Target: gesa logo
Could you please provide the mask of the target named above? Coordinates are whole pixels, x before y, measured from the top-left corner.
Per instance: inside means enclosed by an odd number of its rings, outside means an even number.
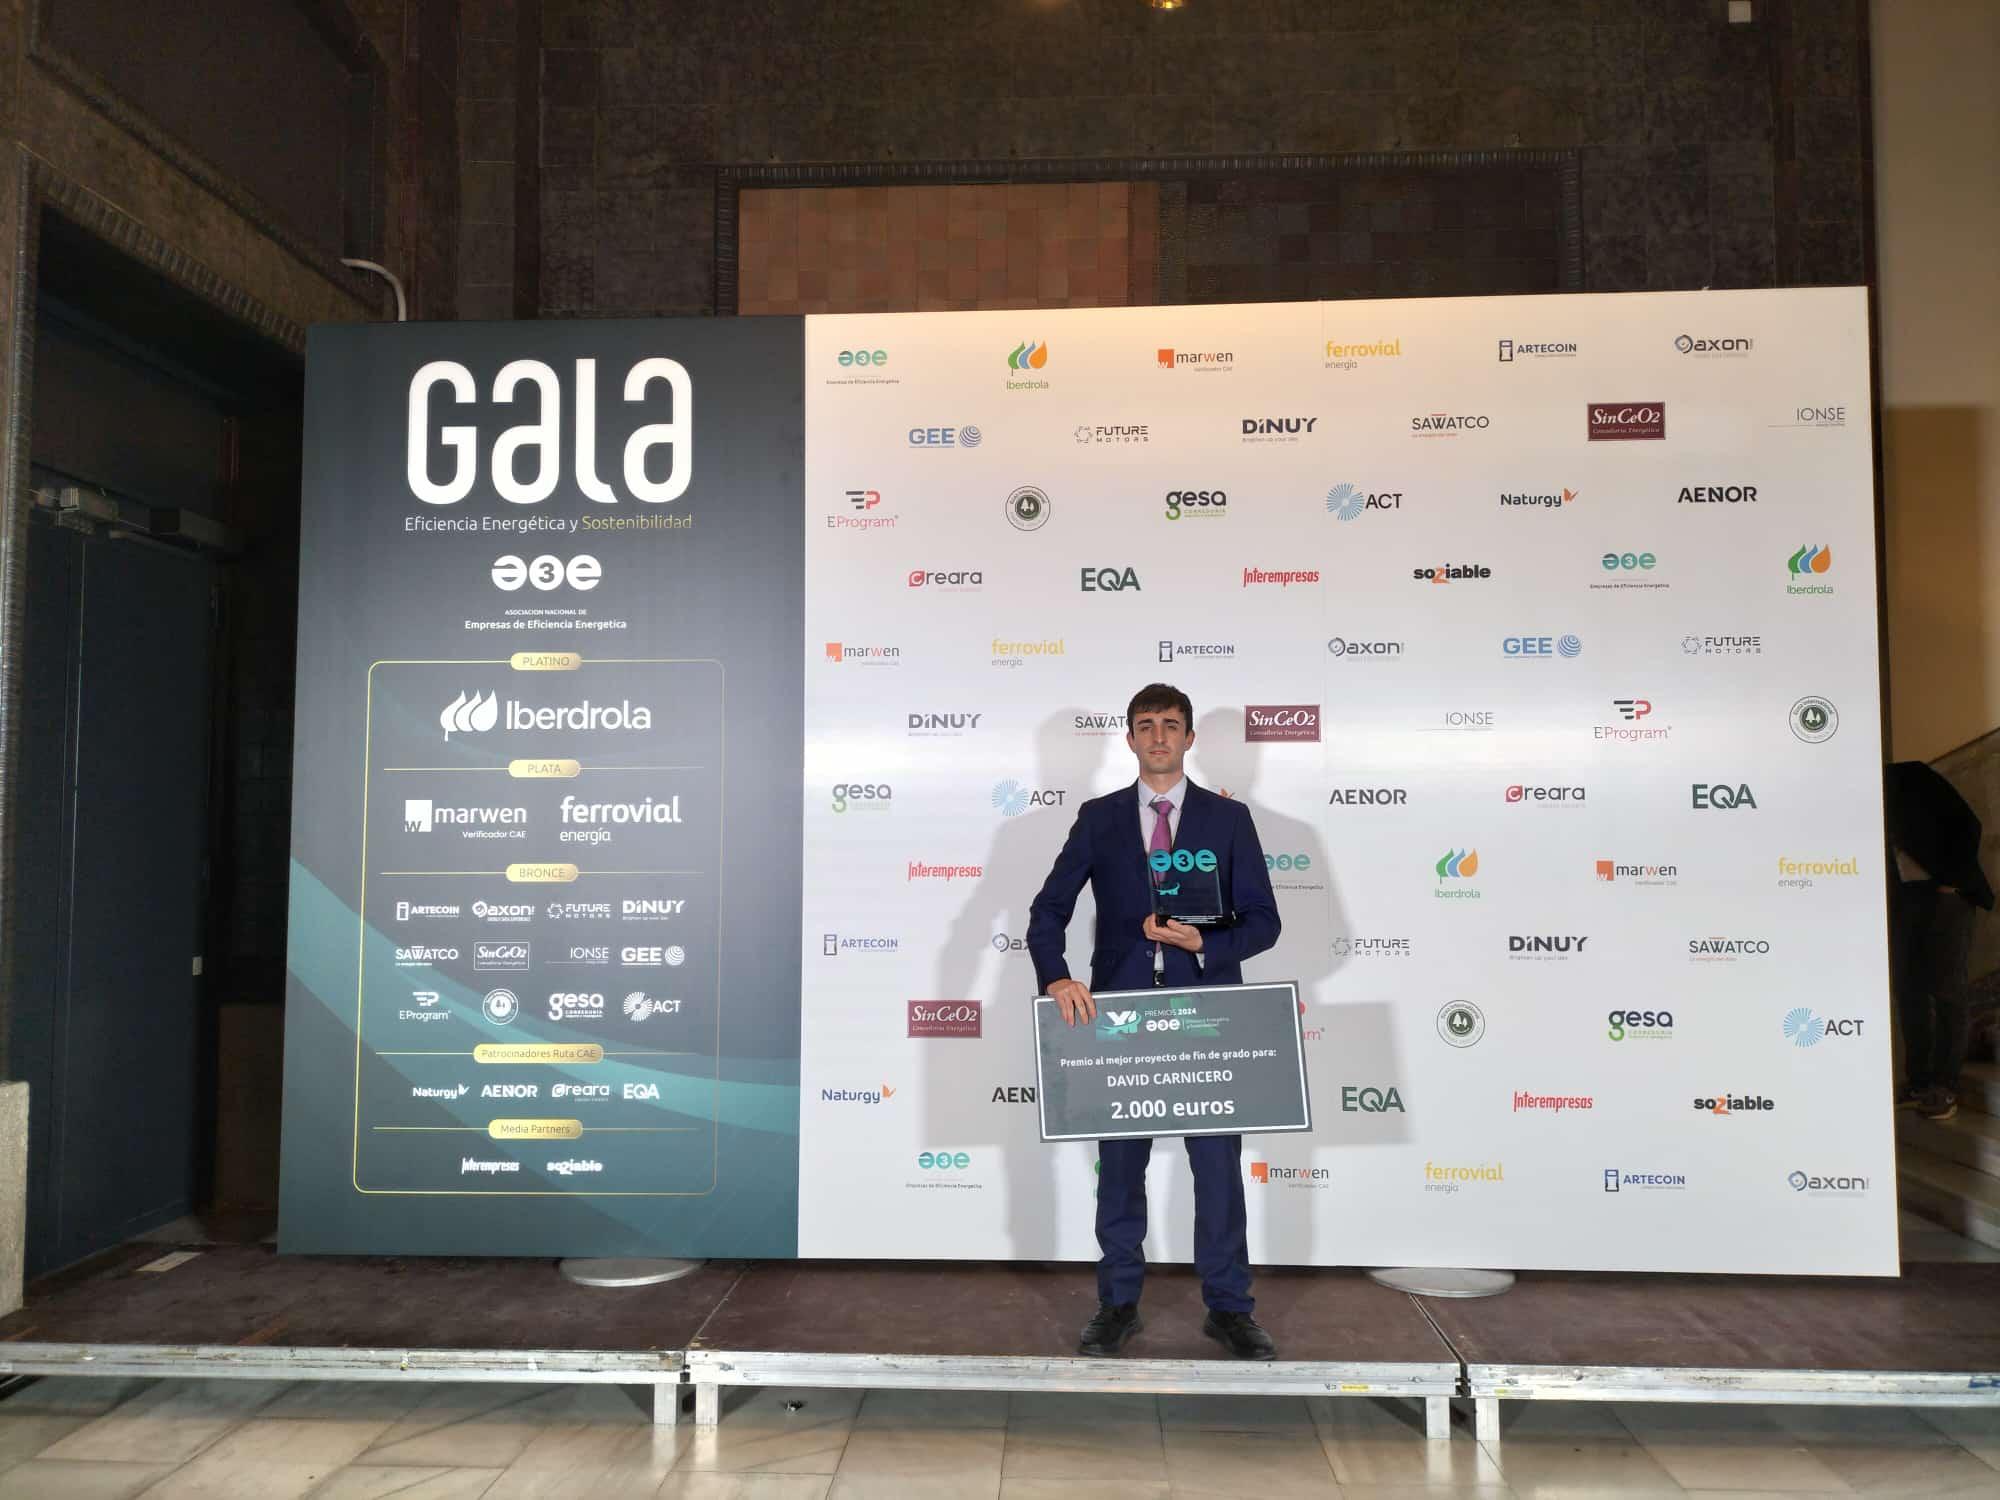
[[[1227,492],[1219,490],[1175,490],[1167,492],[1165,499],[1165,517],[1170,520],[1180,520],[1185,512],[1194,512],[1203,517],[1221,517],[1228,503]]]
[[[452,403],[467,407],[479,398],[472,371],[454,360],[426,362],[412,377],[407,393],[406,478],[413,495],[428,505],[453,505],[470,495],[479,475],[478,429],[472,425],[439,425],[437,386],[448,386]],[[514,403],[523,386],[533,386],[539,397],[537,420],[506,428],[494,441],[489,457],[492,486],[506,502],[525,505],[542,502],[556,490],[562,466],[563,389],[554,368],[535,359],[506,362],[493,377],[489,399],[498,406]],[[625,403],[642,403],[655,381],[667,385],[671,415],[668,421],[639,425],[626,439],[621,473],[628,493],[644,503],[667,504],[686,492],[692,472],[692,395],[690,378],[679,361],[657,356],[638,360],[625,375],[622,392]],[[572,478],[583,497],[600,504],[617,504],[617,494],[597,473],[596,360],[575,360],[572,432],[574,447]],[[648,454],[656,446],[670,449],[667,477],[657,482],[648,476]],[[449,477],[441,482],[432,478],[433,443],[453,454]],[[518,461],[525,451],[535,461],[527,479],[518,475]]]
[[[1725,783],[1713,784],[1691,783],[1692,808],[1697,809],[1732,810],[1739,808],[1756,809],[1758,805],[1750,788],[1745,783],[1733,787]]]
[[[1080,568],[1080,588],[1082,592],[1141,590],[1141,585],[1133,568],[1128,566],[1122,569],[1112,567]]]

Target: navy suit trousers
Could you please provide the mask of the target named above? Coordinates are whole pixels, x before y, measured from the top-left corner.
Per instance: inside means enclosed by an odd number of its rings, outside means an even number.
[[[1204,1301],[1211,1310],[1250,1313],[1254,1306],[1247,1250],[1247,1215],[1241,1171],[1241,1135],[1185,1137],[1195,1188],[1194,1258],[1201,1277]],[[1101,1253],[1097,1274],[1100,1301],[1120,1305],[1139,1302],[1145,1271],[1143,1241],[1147,1228],[1146,1171],[1154,1143],[1151,1139],[1100,1140],[1096,1230]]]

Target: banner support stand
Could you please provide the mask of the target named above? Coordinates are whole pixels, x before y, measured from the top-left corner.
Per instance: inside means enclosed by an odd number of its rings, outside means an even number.
[[[1482,1298],[1503,1294],[1514,1286],[1517,1277],[1510,1271],[1455,1268],[1398,1267],[1369,1270],[1368,1277],[1379,1285],[1414,1295],[1462,1298]]]
[[[618,1257],[614,1258],[568,1258],[559,1262],[559,1269],[565,1278],[579,1285],[612,1288],[647,1286],[676,1280],[706,1265],[704,1259]]]

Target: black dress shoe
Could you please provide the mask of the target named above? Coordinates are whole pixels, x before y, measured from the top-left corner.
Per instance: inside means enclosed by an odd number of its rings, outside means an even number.
[[[1113,1356],[1118,1354],[1129,1339],[1143,1328],[1136,1303],[1119,1305],[1100,1302],[1097,1314],[1084,1328],[1080,1336],[1079,1353],[1089,1356]]]
[[[1268,1361],[1276,1359],[1275,1345],[1268,1333],[1259,1326],[1250,1314],[1210,1310],[1203,1326],[1203,1333],[1223,1344],[1235,1358]]]

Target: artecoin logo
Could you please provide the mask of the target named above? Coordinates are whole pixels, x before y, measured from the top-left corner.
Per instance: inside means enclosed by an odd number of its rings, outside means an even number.
[[[1832,565],[1831,547],[1809,544],[1800,548],[1787,559],[1787,570],[1792,582],[1788,583],[1786,592],[1791,595],[1831,595],[1834,588],[1812,581],[1828,573]]]

